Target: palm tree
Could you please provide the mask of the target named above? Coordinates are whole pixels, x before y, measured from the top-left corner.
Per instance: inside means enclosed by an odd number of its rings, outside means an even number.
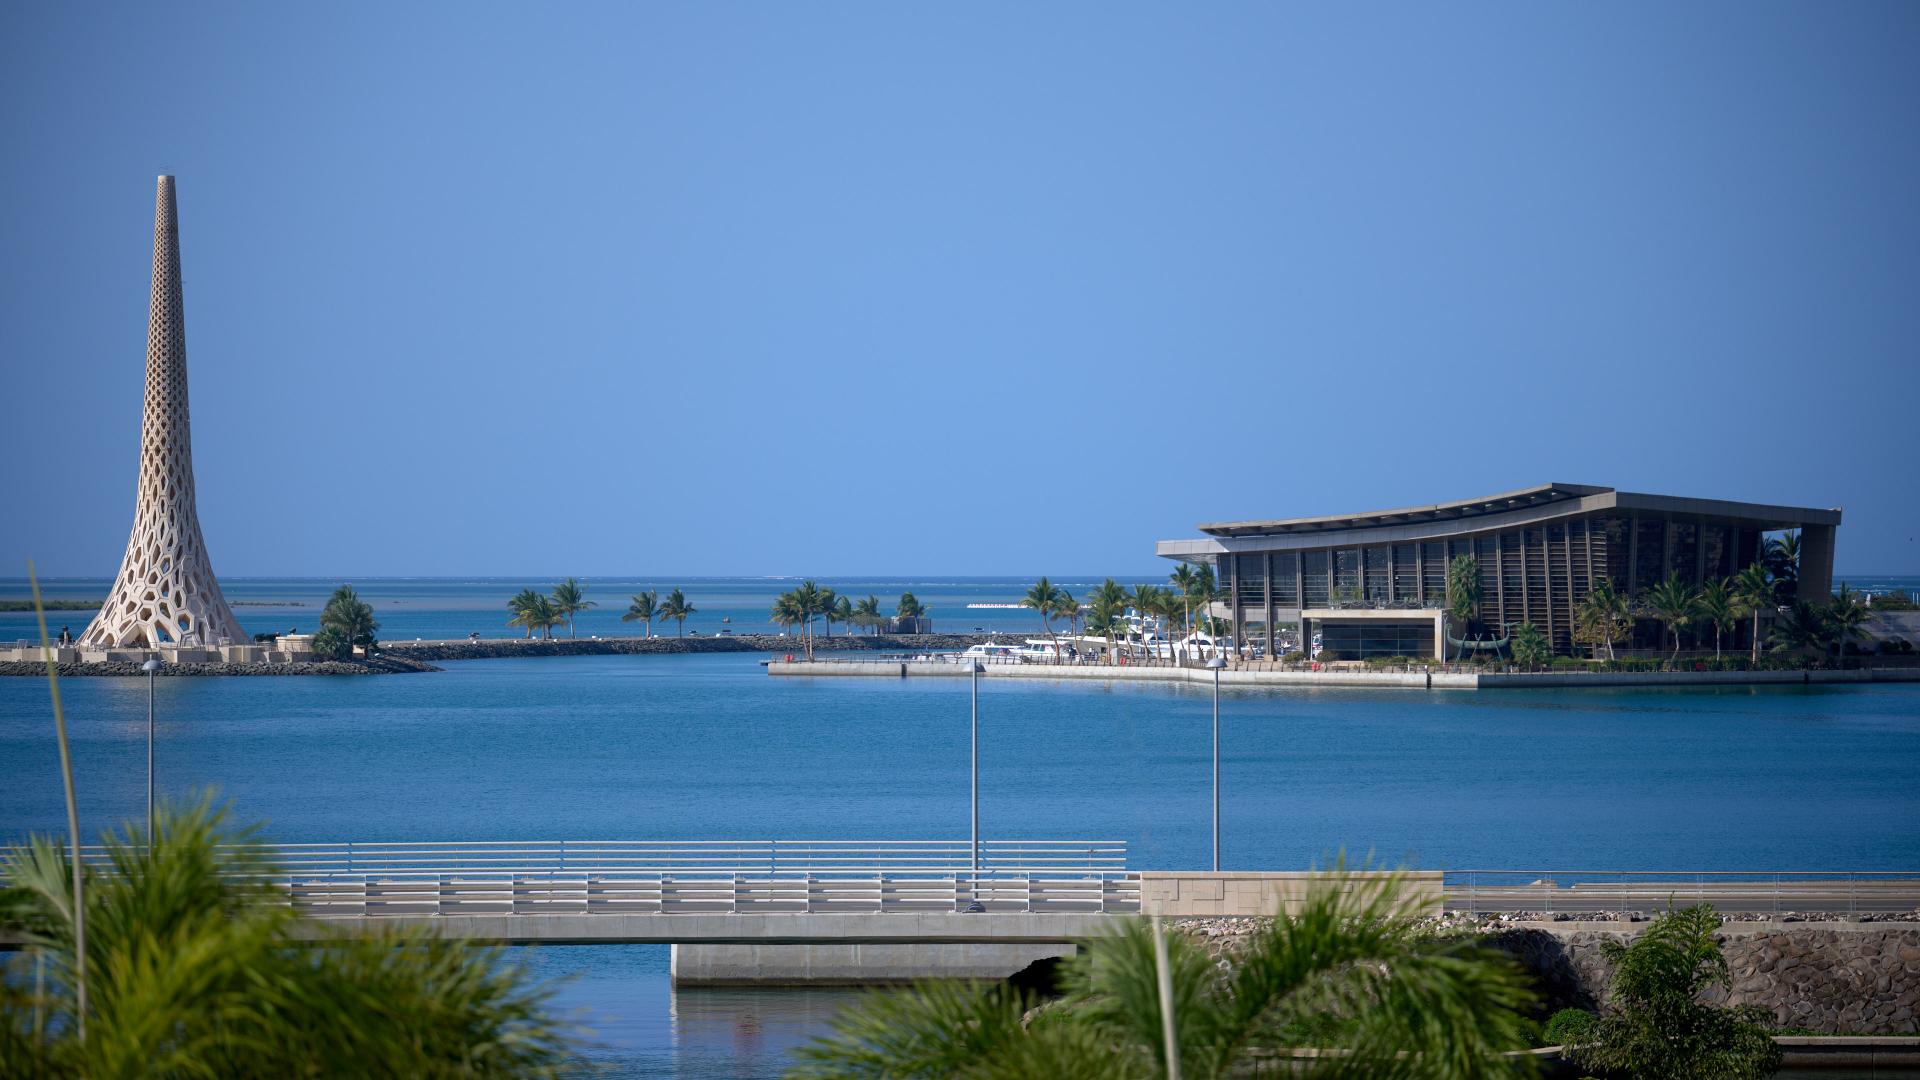
[[[911,592],[903,592],[896,607],[896,619],[919,619],[926,615],[927,610]]]
[[[1835,662],[1837,667],[1844,657],[1844,649],[1849,640],[1861,636],[1860,627],[1867,619],[1870,613],[1854,591],[1847,584],[1843,583],[1828,605],[1825,614],[1825,620],[1834,640]]]
[[[696,613],[697,609],[688,602],[681,589],[675,587],[661,604],[658,614],[658,618],[675,620],[678,624],[678,636],[684,637],[684,623],[686,618]]]
[[[1481,596],[1481,588],[1478,561],[1474,556],[1462,554],[1453,558],[1448,567],[1446,577],[1446,608],[1448,616],[1459,626],[1463,641],[1470,625],[1477,613]],[[1455,660],[1463,658],[1465,649],[1463,644]]]
[[[547,599],[531,588],[526,588],[507,602],[507,606],[512,616],[506,623],[510,626],[522,626],[526,628],[526,637],[531,639],[536,628],[541,625],[541,620],[550,609]]]
[[[1798,573],[1801,551],[1801,537],[1798,531],[1790,531],[1777,538],[1767,538],[1763,543],[1761,559],[1773,580],[1778,602],[1785,603],[1798,598]],[[1814,598],[1809,598],[1809,602],[1815,602]]]
[[[1673,639],[1673,653],[1669,663],[1676,663],[1680,644],[1680,630],[1692,623],[1698,613],[1698,597],[1694,589],[1685,583],[1675,571],[1648,592],[1646,599],[1649,614],[1661,621]]]
[[[1210,636],[1218,637],[1213,618],[1206,609],[1212,602],[1225,598],[1227,593],[1218,586],[1215,572],[1211,564],[1201,564],[1196,571],[1197,583],[1190,595],[1201,614],[1201,620],[1205,625]]]
[[[352,586],[343,584],[332,593],[320,617],[320,625],[323,635],[330,631],[333,638],[338,641],[341,651],[349,654],[352,647],[372,648],[377,642],[375,635],[379,627],[372,607],[359,599]]]
[[[572,576],[555,586],[552,597],[555,612],[565,623],[569,631],[570,638],[576,636],[574,629],[574,616],[578,612],[597,606],[595,602],[585,600],[583,586]]]
[[[1170,576],[1170,582],[1182,603],[1183,615],[1183,636],[1191,636],[1191,629],[1193,621],[1193,599],[1201,577],[1193,565],[1188,563],[1181,563]]]
[[[1630,631],[1632,623],[1632,607],[1628,598],[1615,590],[1610,579],[1603,577],[1596,581],[1581,602],[1577,615],[1579,625],[1578,640],[1592,644],[1604,643],[1609,661],[1615,659],[1613,642],[1622,638]]]
[[[836,620],[846,623],[850,628],[855,625],[854,621],[855,611],[852,599],[843,595],[837,595],[833,605],[826,613],[829,633],[830,637],[832,624]]]
[[[1546,665],[1551,654],[1551,645],[1546,636],[1531,620],[1520,623],[1514,630],[1511,641],[1512,654],[1515,662],[1524,668],[1536,668]]]
[[[1111,578],[1107,578],[1090,593],[1089,630],[1097,627],[1108,642],[1109,659],[1115,659],[1118,655],[1114,640],[1117,626],[1124,627],[1124,613],[1128,603],[1128,595],[1126,589]]]
[[[785,592],[777,597],[770,609],[770,620],[789,632],[805,618],[800,605],[793,592]]]
[[[657,591],[647,590],[632,596],[630,605],[626,613],[621,616],[622,621],[642,621],[645,625],[645,637],[651,638],[651,624],[659,615],[659,601]]]
[[[1139,584],[1134,587],[1129,602],[1140,618],[1140,633],[1144,649],[1147,635],[1147,618],[1156,616],[1161,605],[1160,598],[1160,589],[1150,584]]]
[[[135,827],[103,837],[107,867],[84,867],[86,963],[84,997],[78,989],[72,877],[67,857],[45,838],[31,838],[5,853],[0,930],[25,946],[0,976],[0,1073],[23,1076],[554,1076],[577,1064],[565,1030],[549,1012],[547,988],[535,986],[496,949],[467,946],[424,930],[330,931],[322,949],[304,940],[303,924],[276,884],[286,873],[267,862],[251,832],[227,827],[220,812],[204,801],[185,808],[162,807],[151,838]],[[41,991],[30,971],[43,962],[50,977]],[[80,1002],[87,1002],[87,1024],[79,1026]]]
[[[1708,580],[1701,588],[1697,600],[1697,612],[1701,619],[1713,626],[1715,637],[1715,656],[1717,661],[1721,656],[1722,633],[1737,625],[1741,614],[1731,588],[1726,580],[1717,578]]]
[[[871,633],[877,634],[881,625],[885,619],[880,610],[880,602],[876,596],[871,594],[854,605],[854,618],[858,624],[868,627]]]
[[[1770,652],[1791,652],[1810,649],[1823,650],[1830,636],[1826,620],[1826,611],[1797,600],[1782,608],[1772,627],[1770,637]]]
[[[1304,1045],[1322,1052],[1280,1064],[1284,1075],[1453,1078],[1524,1076],[1530,1065],[1519,1052],[1530,1046],[1524,1012],[1534,1001],[1528,977],[1510,957],[1475,942],[1431,934],[1411,912],[1398,874],[1321,885],[1309,894],[1297,915],[1281,915],[1224,958],[1216,959],[1184,932],[1162,938],[1159,927],[1140,919],[1122,921],[1114,931],[1085,941],[1064,967],[1065,1000],[1032,1013],[1034,1002],[1012,987],[940,983],[874,996],[839,1013],[830,1033],[797,1052],[802,1077],[1033,1076],[1081,1078],[1164,1075],[1172,1055],[1183,1077],[1250,1076],[1264,1059]],[[1170,1026],[1176,1052],[1170,1056],[1166,1035]],[[1162,999],[1162,971],[1172,990]]]
[[[1053,617],[1067,619],[1069,636],[1076,635],[1076,626],[1080,613],[1080,604],[1068,591],[1063,588],[1058,590],[1058,595],[1051,611]]]
[[[1051,624],[1052,615],[1055,605],[1059,602],[1061,591],[1051,583],[1049,577],[1043,576],[1029,589],[1021,602],[1022,606],[1036,610],[1042,619],[1044,632],[1048,635],[1050,641],[1054,642],[1055,653],[1057,657],[1057,644]]]
[[[1739,611],[1752,618],[1751,662],[1758,664],[1761,642],[1760,621],[1761,614],[1777,610],[1780,604],[1777,593],[1764,564],[1757,562],[1738,572],[1733,581],[1733,592]]]
[[[813,629],[813,618],[822,613],[831,602],[832,590],[822,590],[812,579],[804,580],[791,594],[802,616],[806,641],[805,645],[808,657],[812,657]]]

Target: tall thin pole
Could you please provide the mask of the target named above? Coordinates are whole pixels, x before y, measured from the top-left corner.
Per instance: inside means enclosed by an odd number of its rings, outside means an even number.
[[[80,833],[72,763],[57,675],[57,667],[47,631],[45,615],[33,561],[28,560],[30,582],[47,670],[63,776],[72,850],[73,900],[75,955],[76,1032],[81,1043],[85,1044],[88,1007],[84,880]]]
[[[1212,756],[1212,871],[1220,872],[1220,668],[1214,667],[1213,673]]]
[[[146,837],[150,852],[155,842],[154,828],[155,754],[155,671],[148,670],[149,684],[147,719],[147,778],[146,801]]]
[[[971,854],[971,876],[970,885],[976,888],[980,870],[979,811],[979,736],[978,713],[978,682],[981,665],[976,661],[971,664],[971,763],[970,792],[971,814],[970,840]]]
[[[1161,1014],[1166,1071],[1169,1080],[1180,1080],[1180,1060],[1173,1000],[1173,992],[1168,949],[1160,916],[1156,915],[1152,920],[1152,929],[1158,993]]]

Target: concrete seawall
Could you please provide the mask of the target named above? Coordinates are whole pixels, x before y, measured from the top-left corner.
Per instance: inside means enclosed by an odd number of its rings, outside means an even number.
[[[1449,672],[1283,671],[1230,669],[1219,673],[1222,686],[1252,687],[1345,687],[1439,689],[1559,688],[1857,684],[1920,682],[1920,669],[1868,669],[1833,671],[1671,672],[1602,673],[1598,672],[1484,673]],[[1124,682],[1180,682],[1211,685],[1213,672],[1199,668],[1113,666],[1107,665],[989,664],[981,677]],[[814,661],[771,661],[767,667],[769,675],[841,677],[965,677],[966,665],[953,662],[880,661],[817,657]]]

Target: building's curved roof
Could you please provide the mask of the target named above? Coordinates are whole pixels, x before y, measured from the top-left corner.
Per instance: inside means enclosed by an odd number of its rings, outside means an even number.
[[[1354,514],[1200,524],[1199,531],[1219,537],[1305,533],[1463,519],[1611,492],[1611,487],[1557,483],[1547,483],[1500,494],[1417,507],[1376,511]]]

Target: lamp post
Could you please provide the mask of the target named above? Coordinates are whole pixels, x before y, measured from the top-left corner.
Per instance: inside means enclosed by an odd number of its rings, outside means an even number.
[[[979,660],[972,660],[969,665],[971,683],[970,764],[970,872],[969,887],[970,901],[966,911],[985,911],[976,893],[980,870],[979,810],[979,736],[978,713],[978,685],[983,666]]]
[[[1220,869],[1220,675],[1226,664],[1225,659],[1216,653],[1207,662],[1205,666],[1213,672],[1212,746],[1212,870],[1217,873]]]
[[[155,747],[155,676],[161,665],[159,659],[148,659],[141,666],[148,676],[147,727],[146,830],[148,847],[150,851],[155,843],[154,831]]]

